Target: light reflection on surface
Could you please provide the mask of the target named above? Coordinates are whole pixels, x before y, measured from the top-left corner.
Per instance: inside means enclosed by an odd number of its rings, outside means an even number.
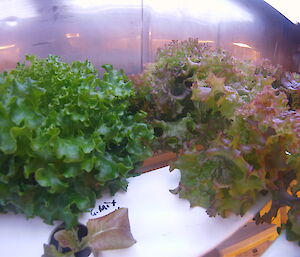
[[[257,50],[252,48],[253,47],[240,47],[237,46],[233,47],[232,51],[231,51],[235,57],[237,57],[246,60],[258,61],[261,57],[261,52]]]
[[[214,43],[214,41],[210,40],[198,40],[198,43]]]
[[[253,48],[247,44],[243,43],[234,42],[233,45],[244,48],[251,48],[249,49]]]
[[[80,34],[78,33],[67,33],[66,32],[65,37],[69,39],[70,38],[79,38],[80,36]]]
[[[122,8],[126,7],[127,8],[131,6],[132,7],[141,7],[141,0],[100,0],[71,0],[73,1],[64,0],[65,5],[70,5],[72,11],[77,12],[83,12],[81,13],[88,12],[93,12],[101,10],[109,9]]]
[[[0,3],[0,19],[5,19],[11,16],[13,16],[19,18],[29,18],[37,16],[37,12],[33,2],[30,0],[1,0]]]
[[[9,44],[11,45],[6,45],[0,46],[0,50],[3,50],[15,47],[15,44]]]
[[[16,64],[19,60],[20,62],[20,48],[16,47],[17,46],[13,44],[11,45],[0,46],[0,61],[1,59],[0,66],[0,72],[4,71],[5,70],[12,69],[16,67]]]
[[[156,12],[161,13],[165,15],[180,16],[187,16],[193,18],[204,20],[210,22],[217,23],[223,21],[246,21],[248,22],[253,20],[252,15],[244,9],[241,8],[235,4],[228,0],[209,0],[211,1],[203,0],[176,0],[178,1],[170,0],[147,0],[146,5],[153,9]]]
[[[199,43],[206,43],[213,47],[223,48],[237,55],[255,60],[261,58],[269,58],[275,63],[280,63],[290,59],[289,46],[290,41],[282,31],[285,27],[271,24],[263,11],[258,12],[243,5],[236,0],[131,0],[5,0],[0,0],[0,46],[6,46],[10,44],[17,44],[15,48],[0,49],[1,53],[0,66],[5,68],[3,55],[8,57],[15,53],[14,61],[23,61],[25,54],[35,54],[41,57],[46,57],[49,53],[59,55],[66,61],[82,60],[89,59],[98,67],[105,63],[111,63],[117,68],[124,68],[126,72],[131,73],[139,72],[144,64],[154,60],[157,50],[173,40],[185,40],[189,38],[198,38]],[[20,50],[20,54],[16,55],[17,46]],[[284,40],[279,39],[284,36]]]
[[[13,27],[17,25],[18,23],[18,21],[14,20],[16,21],[8,20],[7,20],[5,21],[6,25],[7,25],[11,27]]]

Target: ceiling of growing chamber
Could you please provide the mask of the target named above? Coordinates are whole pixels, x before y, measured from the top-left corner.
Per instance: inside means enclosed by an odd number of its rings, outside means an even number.
[[[269,11],[274,9],[262,0],[247,1],[243,0],[149,0],[50,0],[46,1],[34,0],[0,0],[0,70],[10,69],[14,67],[17,62],[24,60],[25,54],[33,54],[43,58],[50,54],[60,55],[65,62],[89,59],[98,67],[106,63],[111,63],[117,68],[122,68],[128,73],[136,73],[142,70],[145,64],[154,61],[157,49],[174,40],[184,40],[190,38],[198,38],[199,42],[226,49],[239,57],[252,60],[269,59],[274,63],[283,65],[286,69],[295,70],[297,66],[292,56],[297,53],[299,38],[295,36],[294,29],[291,24],[287,24],[280,13]],[[299,3],[291,0],[289,6],[285,0],[285,9]],[[276,7],[275,1],[268,1]],[[278,10],[288,17],[284,11]],[[298,21],[295,17],[291,21]],[[298,8],[289,8],[294,11]]]
[[[265,1],[276,9],[293,23],[296,24],[300,22],[300,14],[299,12],[300,8],[300,4],[299,0],[284,0],[286,1],[278,0],[265,0]]]

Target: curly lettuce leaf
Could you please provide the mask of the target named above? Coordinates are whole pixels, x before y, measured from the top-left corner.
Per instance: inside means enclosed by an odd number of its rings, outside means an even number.
[[[121,71],[114,70],[111,65],[103,65],[105,71],[102,78],[98,78],[98,74],[90,62],[75,62],[70,65],[61,61],[58,56],[50,56],[45,59],[39,59],[34,56],[27,56],[28,63],[19,65],[13,70],[0,75],[0,191],[9,190],[0,196],[0,212],[12,211],[23,213],[28,217],[40,216],[47,223],[51,224],[55,220],[61,220],[65,222],[68,228],[75,225],[78,215],[94,205],[95,199],[100,196],[103,190],[108,189],[114,192],[120,189],[125,189],[125,180],[142,161],[151,155],[150,143],[153,137],[153,133],[151,127],[145,123],[146,113],[135,109],[130,100],[136,95],[132,83]]]

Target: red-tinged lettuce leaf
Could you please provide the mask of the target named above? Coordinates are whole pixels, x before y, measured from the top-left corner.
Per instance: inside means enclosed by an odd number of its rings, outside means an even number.
[[[237,117],[230,128],[226,131],[232,140],[230,144],[233,147],[243,152],[245,159],[258,171],[263,174],[268,174],[268,180],[271,186],[277,187],[273,184],[280,179],[283,173],[292,170],[299,170],[299,160],[298,160],[300,137],[300,117],[298,111],[288,111],[287,100],[285,95],[267,86],[264,90],[255,97],[251,103],[242,106]]]
[[[283,112],[289,109],[288,105],[288,101],[286,97],[283,93],[279,93],[278,90],[273,89],[271,86],[265,86],[262,92],[258,93],[256,97],[248,104],[242,106],[239,111],[244,118],[252,119],[257,122],[263,125],[268,125],[272,122],[274,118],[278,116]]]
[[[154,149],[171,150],[178,153],[179,158],[171,167],[181,169],[181,181],[179,186],[174,192],[189,200],[192,206],[200,205],[208,209],[209,215],[213,216],[217,214],[224,216],[229,212],[243,215],[261,194],[265,194],[269,192],[272,196],[274,205],[262,219],[268,223],[275,217],[279,206],[294,206],[295,202],[290,201],[288,191],[290,183],[295,179],[300,180],[300,165],[299,86],[300,78],[298,74],[286,74],[282,81],[282,71],[265,60],[255,65],[249,61],[241,61],[225,51],[211,49],[206,45],[199,44],[197,39],[190,39],[182,42],[174,41],[158,51],[156,62],[147,66],[143,73],[134,78],[135,86],[141,97],[134,99],[140,109],[149,112],[148,120],[153,124],[157,137],[154,143]],[[292,218],[292,228],[298,222]],[[294,200],[299,201],[297,195]]]
[[[157,139],[153,144],[156,151],[158,146],[162,147],[158,150],[171,150],[177,152],[184,144],[177,142],[185,142],[188,146],[192,135],[193,141],[202,141],[201,145],[205,148],[209,147],[209,141],[217,137],[220,132],[226,129],[235,118],[235,112],[237,108],[245,103],[249,103],[266,85],[271,85],[278,76],[278,68],[274,67],[267,61],[257,66],[248,61],[241,61],[225,51],[212,49],[207,45],[199,44],[197,39],[191,39],[184,41],[173,41],[163,48],[158,50],[156,62],[147,66],[143,73],[133,77],[134,85],[139,94],[134,100],[137,106],[149,114],[148,119],[155,128]],[[189,133],[182,133],[185,129],[184,119],[190,119],[189,123],[196,135]],[[172,140],[165,136],[172,130]],[[192,149],[196,144],[191,144]]]
[[[73,229],[71,230],[61,230],[57,231],[54,235],[54,237],[58,242],[61,247],[66,248],[70,248],[72,252],[73,251],[76,252],[80,250],[81,249],[81,245],[78,239],[77,233],[78,232]]]
[[[88,221],[87,225],[88,231],[88,235],[82,240],[88,242],[88,245],[94,254],[104,250],[109,250],[127,248],[131,246],[137,242],[133,237],[130,230],[130,226],[128,216],[128,208],[121,208],[105,216],[96,219],[92,219]]]
[[[287,151],[291,151],[291,153],[298,154],[300,151],[299,147],[298,147],[300,143],[300,110],[295,110],[297,111],[286,111],[282,113],[277,117],[273,120],[275,129],[278,134],[283,135],[290,137],[290,139],[288,143],[288,146]]]
[[[215,149],[204,152],[184,153],[179,159],[173,163],[172,168],[178,168],[181,172],[181,179],[179,187],[179,196],[189,200],[192,206],[201,206],[208,209],[209,216],[214,216],[218,214],[224,217],[231,212],[242,215],[248,210],[258,197],[259,193],[264,187],[263,182],[251,168],[247,162],[237,153],[233,152],[229,149]]]
[[[88,250],[93,252],[94,256],[99,256],[103,250],[109,250],[127,248],[133,245],[136,241],[131,234],[127,208],[121,208],[105,216],[95,219],[89,220],[87,224],[87,234],[84,238],[79,238],[78,230],[74,229],[68,230],[63,229],[58,231],[54,234],[54,238],[58,241],[58,250],[52,245],[44,245],[45,252],[44,257],[74,256],[73,253],[76,255],[78,252]],[[65,251],[69,252],[65,254],[60,253],[63,247]]]
[[[171,170],[178,168],[181,173],[181,178],[179,186],[176,190],[172,192],[179,193],[179,197],[189,200],[191,206],[201,206],[207,209],[210,205],[211,201],[215,194],[215,191],[212,187],[212,181],[209,175],[211,174],[204,173],[208,170],[203,166],[204,153],[190,152],[180,156],[177,161],[171,164]]]
[[[188,114],[187,116],[178,121],[168,122],[157,120],[152,123],[155,128],[156,135],[162,140],[157,140],[154,145],[154,149],[158,150],[163,149],[176,152],[176,151],[184,149],[188,146],[192,148],[192,145],[199,144],[199,140],[196,141],[196,138],[199,138],[199,133],[195,127],[195,123],[192,117]],[[177,135],[183,135],[180,137]]]
[[[212,74],[206,79],[206,86],[203,86],[203,82],[199,82],[200,86],[196,81],[192,87],[192,95],[191,99],[194,101],[198,101],[205,102],[209,108],[213,110],[218,111],[225,117],[229,119],[232,118],[236,108],[240,105],[242,101],[240,99],[238,92],[232,88],[225,86],[225,78],[219,78]]]
[[[285,92],[288,97],[289,101],[289,104],[292,110],[295,110],[300,109],[300,74],[296,73],[289,73],[287,72],[283,78],[282,78],[280,87],[278,88],[282,91]]]
[[[44,244],[44,255],[43,253],[42,257],[74,257],[76,256],[72,253],[61,253],[56,249],[54,245],[48,245]]]

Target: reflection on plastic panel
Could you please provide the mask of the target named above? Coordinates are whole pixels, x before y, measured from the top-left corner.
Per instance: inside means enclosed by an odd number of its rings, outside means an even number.
[[[38,16],[36,9],[32,0],[1,0],[0,3],[0,20],[5,22],[8,23],[14,21],[12,20],[16,21],[18,19],[30,18]]]
[[[234,37],[229,40],[223,36],[222,29],[226,23],[235,28],[241,24],[245,27],[250,27],[255,19],[255,14],[242,7],[234,2],[227,0],[214,0],[210,1],[200,0],[168,0],[163,2],[156,0],[144,0],[144,6],[149,7],[150,24],[144,25],[149,27],[151,31],[151,34],[148,39],[150,42],[150,53],[143,53],[150,58],[146,61],[153,61],[157,48],[161,47],[173,39],[180,40],[186,39],[190,37],[194,37],[198,38],[200,43],[205,43],[210,45],[213,47],[222,47],[232,51],[234,48],[232,44],[234,41]],[[245,51],[236,51],[236,54],[240,57],[246,57],[251,58],[253,54],[244,54]],[[238,33],[245,34],[242,30]]]
[[[105,1],[81,0],[67,1],[49,0],[45,1],[35,0],[5,0],[0,2],[0,17],[2,17],[2,22],[0,22],[0,34],[6,36],[0,38],[0,46],[13,45],[19,49],[18,53],[14,50],[4,52],[0,50],[0,70],[9,69],[14,67],[17,61],[24,60],[25,54],[34,54],[44,58],[49,54],[55,54],[61,56],[64,61],[84,60],[89,58],[99,70],[101,65],[108,63],[112,63],[116,68],[124,68],[127,73],[135,73],[140,71],[141,67],[141,9],[141,0],[119,1]],[[6,17],[6,9],[10,16]]]
[[[95,12],[106,10],[115,9],[137,8],[141,9],[141,3],[140,1],[132,0],[113,0],[115,1],[107,0],[74,0],[70,1],[68,0],[64,0],[63,2],[64,4],[69,6],[70,11],[76,13],[82,13],[86,12],[90,13]]]
[[[152,11],[158,15],[169,16],[180,18],[185,18],[197,20],[198,22],[203,21],[207,23],[213,23],[239,21],[237,22],[246,21],[253,21],[253,15],[247,11],[229,0],[209,0],[211,1],[203,0],[166,0],[162,1],[158,0],[144,0],[144,6],[147,8],[151,8]]]
[[[200,43],[205,43],[211,46],[224,48],[239,57],[255,60],[262,58],[269,58],[275,63],[283,64],[287,69],[293,68],[293,59],[296,67],[300,58],[291,58],[297,50],[297,39],[289,22],[262,1],[230,0],[116,0],[49,0],[45,1],[35,0],[0,0],[0,48],[0,70],[13,68],[17,61],[23,61],[26,54],[34,54],[44,58],[49,54],[59,55],[66,61],[90,59],[99,70],[102,64],[111,63],[117,68],[124,68],[127,74],[139,72],[144,64],[153,61],[158,48],[163,46],[173,40],[184,40],[191,37],[198,38]]]
[[[158,47],[161,47],[173,39],[178,40],[182,40],[191,37],[197,37],[200,42],[207,43],[213,47],[220,47],[232,52],[235,56],[256,61],[262,58],[268,58],[275,64],[279,64],[283,65],[285,69],[295,69],[295,65],[292,57],[297,48],[297,39],[299,43],[300,39],[295,37],[296,30],[286,19],[263,1],[231,0],[214,0],[210,1],[200,0],[167,0],[162,2],[158,0],[144,0],[144,5],[147,11],[148,18],[143,23],[144,29],[149,28],[150,34],[143,33],[143,41],[149,41],[149,49],[145,48],[143,52],[145,63],[153,61]]]

